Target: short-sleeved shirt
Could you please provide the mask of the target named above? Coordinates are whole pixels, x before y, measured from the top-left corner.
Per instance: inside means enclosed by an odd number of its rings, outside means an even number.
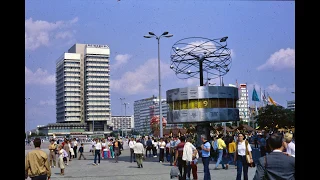
[[[202,157],[209,157],[210,155],[210,151],[208,151],[202,150]],[[211,146],[209,142],[207,142],[204,144],[204,148],[209,149],[211,148]]]
[[[182,157],[183,153],[183,149],[184,149],[185,142],[181,142],[176,146],[176,150],[178,151],[178,157]]]
[[[244,142],[238,142],[237,147],[238,155],[242,156],[246,155],[246,148],[245,144],[246,140],[242,141]],[[252,149],[249,143],[248,143],[247,147],[248,151],[252,151]]]

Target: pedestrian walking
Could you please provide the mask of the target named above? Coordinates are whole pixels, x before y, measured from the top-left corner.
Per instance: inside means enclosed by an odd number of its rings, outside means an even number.
[[[84,155],[83,156],[84,149],[84,145],[82,142],[81,145],[79,148],[78,153],[79,151],[79,156],[78,160],[81,160],[81,157],[83,157],[85,161],[86,159]]]

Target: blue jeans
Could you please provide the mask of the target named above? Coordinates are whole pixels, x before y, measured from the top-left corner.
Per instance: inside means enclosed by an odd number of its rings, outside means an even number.
[[[234,161],[234,153],[228,153],[229,157],[228,156],[229,160],[227,163],[228,164],[232,164]]]
[[[211,180],[211,177],[209,167],[210,157],[202,157],[202,159],[204,170],[204,179],[202,180]]]
[[[219,155],[218,153],[218,159],[216,163],[215,168],[217,168],[221,162],[222,165],[222,168],[225,168],[224,163],[222,159],[223,153],[223,149],[219,149],[218,151]]]
[[[100,157],[101,155],[100,150],[95,150],[94,162],[96,165],[97,159],[97,155],[98,157],[98,162],[100,165]]]
[[[241,180],[242,170],[243,168],[244,178],[243,180],[248,180],[248,165],[246,161],[246,157],[244,156],[239,156],[238,154],[237,159],[237,173],[236,180]]]

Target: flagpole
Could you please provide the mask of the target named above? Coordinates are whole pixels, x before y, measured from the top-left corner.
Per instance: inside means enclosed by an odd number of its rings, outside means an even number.
[[[263,105],[261,104],[263,100],[262,95],[262,91],[260,86],[260,107]]]

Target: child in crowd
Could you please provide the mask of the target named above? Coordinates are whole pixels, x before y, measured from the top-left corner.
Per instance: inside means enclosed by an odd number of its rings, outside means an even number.
[[[84,150],[84,146],[82,142],[81,145],[81,146],[78,151],[79,153],[80,154],[78,159],[80,160],[83,155],[84,160],[86,160],[85,156],[83,154]]]

